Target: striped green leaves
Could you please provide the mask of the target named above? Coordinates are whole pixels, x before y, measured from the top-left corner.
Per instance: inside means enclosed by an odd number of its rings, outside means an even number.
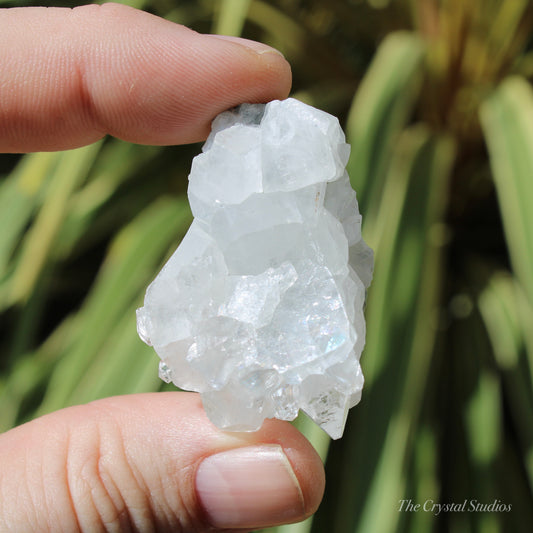
[[[504,81],[485,102],[481,110],[481,117],[488,148],[508,245],[514,270],[520,282],[526,291],[529,301],[533,303],[533,211],[532,207],[533,197],[533,89],[523,78],[513,77]]]
[[[423,44],[413,33],[391,33],[379,47],[371,64],[355,95],[346,127],[347,135],[352,146],[352,152],[348,168],[352,183],[360,198],[362,210],[368,221],[376,215],[371,210],[378,202],[384,187],[384,179],[390,160],[391,148],[408,119],[417,96],[421,79],[423,51]]]
[[[183,196],[162,195],[158,190],[161,186],[154,178],[141,180],[135,176],[138,171],[161,152],[159,148],[137,146],[114,140],[80,149],[58,153],[31,154],[23,157],[14,172],[0,183],[0,221],[4,228],[0,235],[0,304],[11,327],[5,330],[3,368],[0,377],[0,431],[35,415],[36,406],[41,404],[37,412],[41,413],[108,395],[153,390],[160,387],[155,356],[138,338],[135,329],[135,309],[141,303],[144,290],[164,258],[184,234],[191,218],[189,207]],[[83,276],[87,254],[93,254],[100,247],[104,256],[99,274],[91,285]],[[64,318],[54,309],[59,294],[65,294],[69,289],[84,297]],[[35,347],[35,338],[44,323],[55,324],[45,341]],[[129,183],[136,181],[133,191]]]
[[[367,342],[362,361],[366,384],[363,401],[352,416],[350,469],[346,471],[346,494],[350,493],[350,499],[361,502],[360,510],[338,524],[336,531],[394,531],[400,517],[396,505],[406,492],[406,466],[414,453],[412,435],[417,432],[418,418],[426,387],[436,331],[438,305],[440,296],[442,244],[435,236],[435,229],[441,224],[447,202],[448,181],[454,157],[453,143],[447,138],[434,136],[420,126],[404,131],[396,147],[390,168],[385,180],[384,194],[379,198],[377,225],[373,233],[376,250],[376,268],[367,308]],[[358,482],[355,492],[349,489],[349,477],[357,476]],[[349,516],[346,498],[342,515]]]
[[[533,336],[531,327],[533,323],[533,92],[531,85],[522,78],[512,77],[505,80],[484,103],[481,110],[481,119],[486,139],[508,247],[515,278],[501,274],[494,276],[480,297],[480,308],[492,346],[496,362],[499,366],[506,395],[509,402],[512,422],[520,444],[523,465],[529,479],[529,488],[533,491],[533,433],[530,416],[533,411]]]

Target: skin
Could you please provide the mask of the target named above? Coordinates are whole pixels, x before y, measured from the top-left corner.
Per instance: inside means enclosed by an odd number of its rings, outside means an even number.
[[[186,28],[121,5],[107,4],[70,9],[48,8],[28,8],[0,10],[0,50],[10,50],[2,59],[0,90],[0,152],[21,152],[68,149],[91,143],[108,134],[136,143],[168,145],[198,141],[206,138],[214,115],[241,102],[263,102],[288,96],[291,82],[290,67],[280,54],[256,42],[200,35]],[[288,423],[270,419],[255,433],[224,433],[207,420],[197,394],[178,392],[117,397],[58,411],[0,435],[0,531],[216,531],[208,522],[195,488],[195,474],[202,459],[222,451],[249,445],[276,444],[282,447],[296,476],[303,498],[300,520],[315,512],[324,491],[324,474],[321,461],[307,440]]]
[[[260,54],[239,42],[261,49],[261,45],[242,40],[232,41],[201,35],[189,29],[122,5],[106,4],[84,6],[70,10],[59,8],[19,8],[0,11],[0,50],[9,50],[2,60],[2,80],[0,84],[0,144],[4,152],[16,152],[69,149],[91,143],[108,134],[136,143],[161,145],[189,143],[203,140],[208,134],[210,121],[219,112],[243,102],[263,102],[287,96],[291,83],[290,66],[275,50]]]

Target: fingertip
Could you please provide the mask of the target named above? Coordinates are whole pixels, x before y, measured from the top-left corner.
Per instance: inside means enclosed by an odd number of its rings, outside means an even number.
[[[176,144],[176,138],[181,142],[197,142],[205,140],[210,130],[212,121],[219,113],[243,103],[265,103],[277,99],[282,100],[288,97],[292,84],[292,73],[290,65],[279,51],[262,43],[236,37],[195,33],[194,49],[203,51],[199,62],[195,63],[196,72],[190,77],[188,85],[193,87],[190,93],[187,123],[176,121],[176,130],[159,130],[172,140],[161,144]],[[182,118],[186,115],[180,110],[175,117]],[[172,105],[167,111],[171,113]]]
[[[92,142],[107,133],[127,141],[143,144],[168,145],[194,142],[206,139],[212,119],[221,112],[244,102],[259,103],[285,98],[289,93],[291,82],[290,66],[280,54],[269,47],[243,39],[223,38],[199,34],[185,27],[123,5],[107,3],[100,6],[82,6],[73,10],[58,8],[48,9],[32,7],[3,11],[0,15],[0,45],[9,46],[12,51],[3,70],[4,84],[0,86],[0,151],[12,152],[68,149]]]
[[[283,54],[277,49],[263,43],[240,37],[224,35],[212,34],[207,34],[206,37],[214,38],[223,41],[234,43],[244,47],[255,52],[260,55],[267,53],[271,53],[280,56],[285,59]]]

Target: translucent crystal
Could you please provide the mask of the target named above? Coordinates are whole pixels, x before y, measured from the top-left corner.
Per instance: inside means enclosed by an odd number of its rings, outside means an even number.
[[[360,400],[363,381],[359,360],[364,344],[365,330],[363,307],[367,288],[372,278],[373,254],[361,237],[361,215],[345,169],[350,151],[337,118],[293,99],[262,104],[244,104],[217,117],[201,153],[193,160],[188,193],[195,219],[182,243],[147,290],[144,305],[137,313],[138,332],[144,342],[153,346],[160,357],[160,377],[184,389],[200,392],[208,417],[221,429],[243,431],[258,429],[266,418],[294,419],[301,408],[334,439],[342,435],[348,410]]]

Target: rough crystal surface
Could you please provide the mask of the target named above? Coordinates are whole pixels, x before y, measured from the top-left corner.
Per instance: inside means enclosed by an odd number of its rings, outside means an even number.
[[[202,152],[193,161],[188,190],[194,221],[179,247],[148,288],[143,306],[136,315],[140,338],[154,347],[161,359],[160,378],[181,388],[200,392],[208,417],[221,429],[243,431],[258,429],[266,417],[294,420],[301,408],[334,439],[342,435],[348,410],[360,400],[363,381],[359,360],[364,345],[365,327],[363,312],[365,293],[372,276],[373,254],[361,237],[361,215],[345,169],[350,151],[337,118],[293,99],[262,104],[244,104],[217,117]]]

